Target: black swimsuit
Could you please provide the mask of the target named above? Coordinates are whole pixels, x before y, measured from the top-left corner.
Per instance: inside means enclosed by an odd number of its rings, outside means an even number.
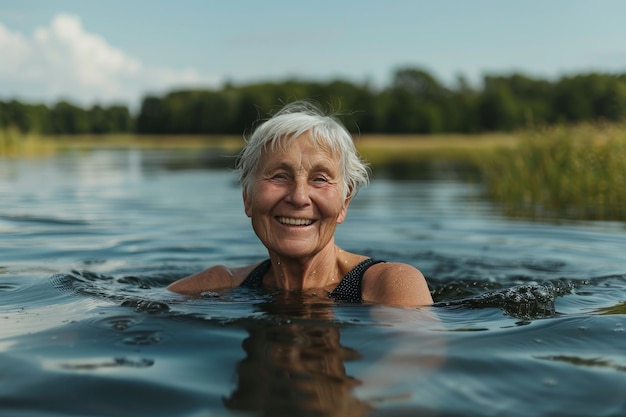
[[[365,271],[371,266],[385,261],[376,260],[368,258],[357,265],[346,274],[334,290],[328,294],[329,297],[341,301],[353,303],[362,303],[362,281]],[[265,274],[272,265],[269,259],[259,264],[257,267],[253,269],[240,286],[250,288],[258,288],[262,287],[262,281]]]

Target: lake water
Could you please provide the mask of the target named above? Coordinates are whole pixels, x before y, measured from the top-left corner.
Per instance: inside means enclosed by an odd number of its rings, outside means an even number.
[[[347,250],[416,265],[425,273],[436,305],[425,309],[401,309],[370,305],[341,305],[290,294],[241,290],[189,300],[166,291],[167,283],[216,263],[237,266],[261,261],[267,254],[254,235],[243,212],[239,190],[230,171],[214,165],[211,151],[102,150],[35,159],[0,160],[0,416],[15,416],[418,416],[626,416],[626,233],[625,224],[504,218],[498,207],[483,199],[480,184],[464,183],[443,170],[428,181],[390,181],[375,174],[371,185],[358,194],[336,236],[338,244]]]

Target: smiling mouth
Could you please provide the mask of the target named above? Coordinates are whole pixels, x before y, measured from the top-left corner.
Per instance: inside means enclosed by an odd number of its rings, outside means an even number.
[[[295,226],[307,226],[313,224],[315,221],[311,219],[301,219],[282,217],[276,217],[277,221],[282,224],[286,225]]]

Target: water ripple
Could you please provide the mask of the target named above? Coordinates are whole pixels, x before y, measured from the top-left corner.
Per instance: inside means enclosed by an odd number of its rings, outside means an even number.
[[[87,221],[76,219],[67,219],[55,217],[42,216],[28,215],[0,214],[0,219],[9,221],[13,222],[30,223],[44,224],[53,225],[63,225],[82,226],[87,225],[90,223]]]

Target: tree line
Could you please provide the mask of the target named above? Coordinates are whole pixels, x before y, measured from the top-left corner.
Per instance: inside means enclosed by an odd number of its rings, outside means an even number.
[[[14,100],[0,103],[0,128],[16,128],[21,131],[44,134],[125,133],[152,134],[239,134],[280,107],[284,103],[298,99],[312,99],[336,111],[349,130],[362,133],[421,134],[450,132],[473,133],[492,131],[507,131],[521,128],[555,124],[594,121],[623,121],[626,115],[626,74],[590,73],[566,76],[552,81],[518,74],[484,76],[480,87],[473,87],[461,76],[453,87],[446,86],[425,69],[408,67],[396,70],[388,87],[376,89],[366,83],[358,84],[343,80],[323,82],[295,80],[234,85],[228,83],[218,89],[190,89],[170,92],[162,96],[145,96],[139,110],[134,116],[125,105],[82,107],[63,101],[49,107],[42,104],[27,104]]]
[[[132,132],[134,128],[134,123],[128,108],[123,105],[115,105],[107,107],[96,105],[86,109],[65,101],[61,101],[50,107],[43,104],[26,104],[13,100],[8,102],[0,102],[0,129],[14,128],[24,133],[53,134],[83,134],[88,133],[99,134]]]

